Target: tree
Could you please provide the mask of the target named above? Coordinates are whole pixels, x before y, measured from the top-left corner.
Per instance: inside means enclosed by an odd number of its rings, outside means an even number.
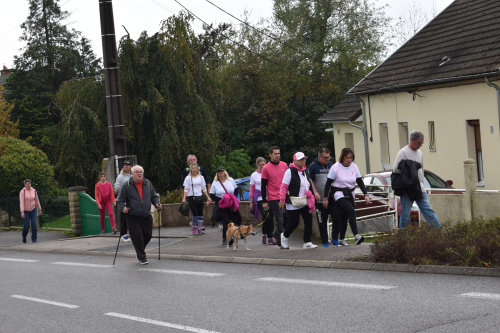
[[[23,180],[27,178],[31,180],[32,184],[37,190],[40,195],[50,195],[55,187],[53,166],[52,168],[45,153],[22,140],[0,136],[0,172],[2,175],[2,180],[0,183],[0,196],[17,196],[20,190],[23,186]]]
[[[15,106],[8,103],[3,96],[3,86],[0,86],[0,136],[17,138],[19,135],[19,131],[18,127],[19,121],[15,122],[15,123],[10,120],[10,115],[12,110]]]
[[[122,93],[124,97],[124,112],[126,124],[128,152],[137,155],[139,163],[145,168],[147,177],[159,188],[164,190],[173,189],[181,185],[180,171],[185,167],[186,155],[195,154],[202,165],[209,166],[213,157],[219,152],[220,142],[218,136],[220,129],[228,124],[217,122],[214,103],[215,87],[200,54],[201,43],[190,27],[191,17],[182,14],[170,17],[162,23],[162,31],[150,37],[144,32],[137,41],[124,37],[120,43],[120,60]]]
[[[269,146],[276,145],[281,148],[282,159],[291,163],[293,153],[300,151],[314,156],[320,147],[328,147],[333,150],[333,137],[324,131],[326,126],[316,120],[345,98],[345,92],[361,79],[380,61],[386,50],[387,41],[386,32],[389,22],[382,9],[362,0],[275,0],[273,16],[269,21],[262,20],[256,28],[267,33],[262,34],[245,24],[241,24],[235,39],[239,44],[228,41],[217,46],[222,54],[222,65],[210,71],[220,92],[217,96],[219,122],[228,123],[223,132],[222,140],[230,150],[243,147],[253,159],[259,156],[266,156]],[[260,54],[269,60],[247,51],[241,45]]]
[[[436,5],[434,0],[433,0],[427,11],[422,7],[422,3],[414,0],[412,4],[408,4],[406,10],[402,13],[394,27],[393,31],[394,39],[394,47],[400,47],[416,34],[421,28],[437,15]]]
[[[13,118],[19,119],[20,137],[25,138],[33,134],[37,143],[39,137],[33,132],[57,121],[57,114],[54,109],[48,109],[61,83],[74,77],[84,77],[98,73],[100,60],[96,60],[95,56],[90,48],[89,41],[74,29],[70,30],[62,23],[70,16],[69,12],[60,10],[59,0],[28,0],[30,13],[26,20],[21,26],[23,30],[20,40],[26,43],[22,55],[14,57],[15,69],[6,86],[9,102],[16,104],[12,114]]]

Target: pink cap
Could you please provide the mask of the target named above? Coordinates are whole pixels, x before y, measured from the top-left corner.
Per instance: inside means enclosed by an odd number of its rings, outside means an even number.
[[[293,155],[293,159],[294,161],[296,160],[300,160],[305,158],[306,159],[308,158],[305,154],[301,152],[298,152]]]

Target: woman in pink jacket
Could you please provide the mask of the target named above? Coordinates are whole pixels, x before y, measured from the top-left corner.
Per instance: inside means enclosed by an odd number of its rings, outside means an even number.
[[[27,179],[23,181],[25,187],[21,190],[19,195],[21,216],[23,220],[22,241],[26,244],[26,238],[31,224],[32,236],[31,234],[32,243],[37,243],[37,215],[42,215],[42,211],[37,193],[35,189],[31,187],[31,181]]]

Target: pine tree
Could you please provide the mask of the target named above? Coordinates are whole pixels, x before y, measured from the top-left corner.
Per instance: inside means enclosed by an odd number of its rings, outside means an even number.
[[[20,40],[26,43],[21,55],[14,57],[15,71],[6,83],[6,90],[10,92],[6,96],[15,106],[11,116],[15,119],[19,119],[19,127],[22,139],[32,135],[35,139],[34,143],[37,143],[35,131],[57,121],[56,108],[49,108],[61,83],[72,78],[94,75],[99,71],[99,63],[90,47],[89,42],[81,33],[73,29],[69,30],[63,22],[69,18],[70,13],[62,10],[59,4],[59,0],[28,0],[30,13],[26,20],[21,26],[23,30]]]

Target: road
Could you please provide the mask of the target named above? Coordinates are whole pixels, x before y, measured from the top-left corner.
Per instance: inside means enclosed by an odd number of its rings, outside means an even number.
[[[119,257],[114,268],[110,257],[0,251],[0,332],[7,332],[156,332],[409,332],[500,332],[500,282],[499,278],[347,270],[160,260],[150,259],[150,265],[142,266],[130,258]]]

